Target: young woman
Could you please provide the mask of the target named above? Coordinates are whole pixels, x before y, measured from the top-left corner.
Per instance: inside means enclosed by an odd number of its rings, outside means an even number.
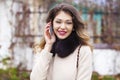
[[[62,3],[60,4],[59,4],[49,11],[48,17],[47,17],[46,21],[47,23],[45,27],[44,33],[44,37],[39,46],[38,48],[37,46],[38,52],[37,50],[35,56],[35,61],[30,77],[31,80],[91,80],[92,70],[92,60],[91,55],[92,55],[91,51],[91,47],[88,42],[89,41],[89,37],[88,36],[85,32],[85,27],[81,20],[81,19],[77,10],[71,5],[63,3]]]

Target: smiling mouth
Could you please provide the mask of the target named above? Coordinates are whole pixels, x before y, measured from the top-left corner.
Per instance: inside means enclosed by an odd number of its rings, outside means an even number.
[[[58,31],[59,34],[63,36],[64,35],[68,32],[64,31]]]

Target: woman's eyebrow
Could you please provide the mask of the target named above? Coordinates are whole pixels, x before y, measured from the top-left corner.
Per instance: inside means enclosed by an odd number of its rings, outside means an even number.
[[[62,22],[62,19],[58,18],[55,19],[57,20],[61,20]],[[69,19],[67,20],[64,21],[73,21]]]
[[[72,23],[72,20],[65,20],[67,21],[71,21]]]
[[[56,18],[56,20],[61,20],[63,19]]]

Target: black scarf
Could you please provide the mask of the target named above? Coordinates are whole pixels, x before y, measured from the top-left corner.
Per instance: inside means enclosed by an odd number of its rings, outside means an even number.
[[[77,47],[80,43],[79,37],[78,36],[75,31],[73,31],[68,38],[61,40],[56,37],[56,41],[53,45],[51,52],[53,53],[53,55],[54,57],[56,53],[59,57],[63,58],[69,56],[72,52],[73,54],[73,52]]]

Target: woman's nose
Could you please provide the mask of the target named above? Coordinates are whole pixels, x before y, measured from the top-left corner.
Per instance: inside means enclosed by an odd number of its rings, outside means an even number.
[[[65,23],[62,23],[60,27],[60,28],[65,29],[65,25],[66,27]]]

